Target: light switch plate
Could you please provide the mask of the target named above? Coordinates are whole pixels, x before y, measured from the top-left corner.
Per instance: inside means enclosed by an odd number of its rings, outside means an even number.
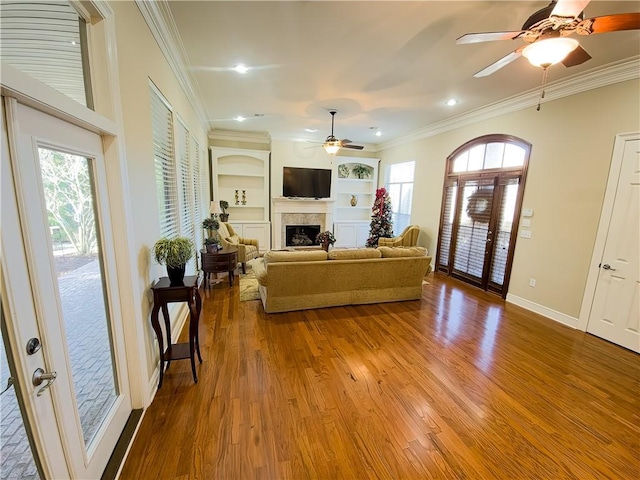
[[[531,225],[531,220],[529,219],[524,219],[522,222],[522,226],[526,227],[530,227]]]
[[[533,209],[523,209],[522,212],[523,217],[532,217],[533,215]]]
[[[526,238],[531,238],[532,236],[532,232],[529,230],[521,230],[520,235],[521,237]]]

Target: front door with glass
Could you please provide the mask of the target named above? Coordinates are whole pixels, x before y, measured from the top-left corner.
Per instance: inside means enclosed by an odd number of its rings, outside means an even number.
[[[6,104],[14,148],[11,163],[15,192],[11,199],[20,239],[6,237],[14,246],[14,254],[3,260],[3,271],[12,271],[6,287],[12,317],[20,316],[20,322],[11,322],[21,371],[17,375],[22,381],[26,411],[33,416],[35,444],[40,450],[44,473],[51,477],[100,478],[131,411],[131,405],[125,361],[112,237],[107,202],[106,176],[100,136],[10,100]],[[28,338],[38,338],[42,347],[36,355],[29,355],[23,346]],[[33,373],[38,371],[46,376],[39,384]],[[50,452],[62,452],[61,458],[54,458]]]
[[[511,137],[499,136],[489,136],[476,139],[462,146],[449,157],[443,194],[436,269],[487,290],[506,296],[517,229],[530,146],[524,142]]]

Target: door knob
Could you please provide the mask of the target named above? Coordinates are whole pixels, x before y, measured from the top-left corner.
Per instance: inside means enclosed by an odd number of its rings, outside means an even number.
[[[610,268],[612,267],[608,264],[604,264],[603,266],[602,264],[602,267],[604,270],[615,271],[617,270],[613,268]]]
[[[57,372],[46,372],[41,368],[39,368],[34,371],[32,378],[32,382],[34,386],[38,386],[45,382],[47,382],[38,389],[37,394],[38,397],[42,395],[50,386],[57,378]]]

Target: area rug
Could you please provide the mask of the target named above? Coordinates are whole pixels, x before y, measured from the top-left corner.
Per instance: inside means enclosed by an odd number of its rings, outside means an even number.
[[[241,274],[239,282],[239,293],[241,302],[260,299],[260,295],[258,289],[258,283],[255,277],[255,273],[253,269],[249,269],[246,274]]]

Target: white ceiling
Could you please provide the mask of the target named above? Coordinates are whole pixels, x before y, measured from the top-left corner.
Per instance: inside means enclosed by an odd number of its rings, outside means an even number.
[[[350,1],[169,1],[168,5],[188,60],[189,70],[212,129],[266,131],[274,138],[323,140],[330,132],[330,109],[337,109],[335,136],[366,144],[388,142],[402,135],[538,87],[543,73],[522,57],[489,77],[473,79],[473,74],[523,44],[521,39],[456,46],[456,38],[468,32],[519,30],[529,15],[549,4],[545,1],[420,1],[414,2]],[[549,82],[584,73],[608,64],[640,55],[640,32],[636,30],[576,37],[593,58],[584,64],[569,68],[557,64],[549,69]],[[585,17],[638,11],[638,1],[594,1],[585,8]],[[240,63],[256,68],[243,76],[225,69]],[[451,97],[461,102],[452,108],[444,104]],[[232,119],[239,115],[249,118],[241,124]],[[376,137],[371,126],[381,130],[384,135]],[[305,128],[319,129],[315,134],[305,133]]]

